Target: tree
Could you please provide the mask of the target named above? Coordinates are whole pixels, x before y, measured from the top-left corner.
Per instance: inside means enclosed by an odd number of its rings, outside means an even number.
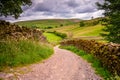
[[[85,25],[84,21],[80,21],[80,27],[84,27]]]
[[[104,38],[111,42],[118,43],[120,43],[120,0],[104,0],[104,3],[103,4],[97,3],[97,4],[99,8],[97,9],[104,10],[105,10],[104,15],[105,15],[105,19],[103,19],[104,23],[105,27],[106,26],[104,30],[105,32],[106,33],[102,34],[102,36],[106,37]]]
[[[0,16],[4,16],[7,17],[8,16],[12,16],[17,19],[23,11],[22,8],[22,6],[29,5],[30,6],[32,2],[30,1],[32,0],[0,0]]]

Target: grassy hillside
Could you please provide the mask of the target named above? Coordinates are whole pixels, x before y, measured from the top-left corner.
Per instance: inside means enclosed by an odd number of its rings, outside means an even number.
[[[56,31],[61,33],[65,33],[67,34],[69,38],[79,38],[92,39],[96,39],[98,40],[103,38],[100,36],[100,32],[101,33],[103,28],[105,27],[99,24],[101,23],[99,22],[101,18],[95,18],[97,19],[88,20],[84,20],[83,21],[85,25],[86,26],[80,27],[80,22],[83,20],[74,19],[59,19],[43,20],[29,21],[19,22],[15,24],[30,26],[32,27],[32,25],[35,25],[40,28],[44,29],[48,31]]]
[[[66,26],[64,26],[57,28],[50,29],[47,31],[51,31],[49,30],[54,31],[55,31],[63,33],[66,33],[68,36],[68,38],[75,38],[90,39],[94,39],[100,41],[104,41],[100,34],[100,33],[104,32],[101,30],[105,27],[104,26],[100,24],[100,18],[96,18],[98,19],[88,20],[83,20],[84,24],[85,25],[81,27],[80,24],[80,22],[77,22],[77,23]]]
[[[80,21],[79,19],[47,19],[43,20],[39,20],[27,21],[16,22],[15,24],[21,25],[22,26],[33,27],[34,28],[35,27],[43,29],[47,29],[59,27],[73,24]]]
[[[78,23],[78,25],[74,25],[61,27],[60,28],[52,29],[53,30],[60,32],[65,33],[69,35],[73,35],[73,38],[77,38],[83,36],[81,37],[86,36],[100,36],[100,32],[101,33],[103,28],[105,27],[99,24],[94,26],[80,27]]]

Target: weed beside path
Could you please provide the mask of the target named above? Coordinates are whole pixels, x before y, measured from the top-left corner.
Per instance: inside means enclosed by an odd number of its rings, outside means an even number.
[[[40,61],[47,58],[51,55],[53,54],[53,49],[48,46],[48,45],[43,43],[39,43],[35,41],[25,40],[21,40],[19,41],[10,41],[0,42],[0,70],[1,70],[7,67],[11,67],[24,65],[34,63],[38,61]]]

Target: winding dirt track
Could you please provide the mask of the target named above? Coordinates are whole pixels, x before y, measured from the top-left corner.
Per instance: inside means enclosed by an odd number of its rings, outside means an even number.
[[[21,70],[25,71],[27,72],[23,74],[19,74],[17,75],[16,73],[17,79],[18,80],[102,80],[102,78],[95,74],[94,70],[91,67],[89,63],[88,63],[84,60],[78,56],[71,52],[63,49],[59,49],[57,45],[55,48],[54,46],[55,54],[51,55],[53,56],[47,60],[46,59],[43,63],[39,63],[31,65],[32,66],[22,68]],[[11,78],[7,79],[9,80]]]

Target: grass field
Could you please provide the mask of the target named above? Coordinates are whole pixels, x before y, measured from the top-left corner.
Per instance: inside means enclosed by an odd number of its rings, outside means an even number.
[[[44,36],[46,36],[48,41],[49,42],[54,44],[58,44],[59,42],[60,40],[61,42],[62,38],[58,36],[54,35],[56,34],[50,33],[44,33]]]
[[[80,21],[81,20],[75,19],[46,19],[44,20],[38,20],[30,21],[26,21],[16,22],[15,24],[21,25],[21,26],[34,27],[32,28],[37,27],[41,29],[47,29],[59,27],[73,24]]]
[[[70,25],[72,26],[67,26],[54,29],[56,31],[65,33],[69,35],[69,33],[72,33],[74,38],[76,38],[82,36],[100,36],[100,32],[101,33],[103,28],[105,27],[101,25],[92,26],[86,27],[82,27],[76,26]]]

